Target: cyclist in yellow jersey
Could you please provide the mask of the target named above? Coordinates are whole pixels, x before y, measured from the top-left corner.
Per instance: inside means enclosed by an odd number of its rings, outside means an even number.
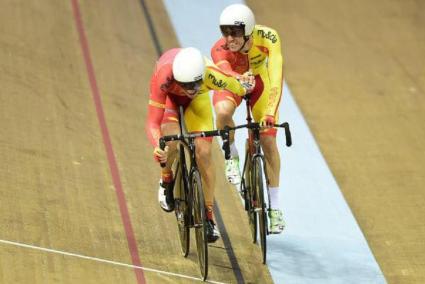
[[[209,94],[209,90],[226,90],[242,97],[247,92],[239,81],[229,75],[224,73],[211,62],[204,58],[196,48],[176,48],[167,51],[158,59],[154,72],[151,79],[148,115],[146,125],[147,136],[154,147],[154,157],[158,162],[166,163],[166,167],[162,169],[158,197],[161,208],[170,213],[173,209],[172,195],[173,181],[171,167],[176,151],[176,142],[169,142],[165,150],[161,150],[158,145],[160,136],[179,134],[178,114],[179,106],[183,107],[185,124],[189,132],[213,130],[213,117]],[[214,223],[212,210],[213,208],[215,172],[211,162],[211,139],[205,138],[196,138],[196,156],[203,183],[208,222],[207,233],[208,241],[212,242],[218,239],[219,235]]]
[[[261,142],[265,157],[268,175],[272,209],[269,213],[271,224],[270,229],[272,233],[282,233],[284,226],[283,216],[279,203],[279,190],[280,158],[276,140],[276,129],[271,126],[278,121],[278,108],[281,100],[283,76],[283,60],[280,39],[276,31],[266,26],[256,25],[253,13],[247,6],[240,4],[234,4],[225,8],[220,17],[220,27],[222,36],[211,49],[211,55],[214,62],[220,69],[236,78],[255,78],[255,87],[251,93],[251,106],[254,120],[267,127],[261,134]],[[219,90],[214,92],[213,102],[217,117],[216,122],[218,128],[222,128],[226,125],[235,126],[232,117],[236,108],[240,104],[242,99],[236,94],[226,90]],[[234,143],[234,136],[231,135],[231,159],[226,162],[226,175],[232,184],[239,184],[241,179],[240,174],[238,153]]]

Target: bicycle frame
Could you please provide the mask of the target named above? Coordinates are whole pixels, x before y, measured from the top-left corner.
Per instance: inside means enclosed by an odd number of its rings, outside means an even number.
[[[184,184],[185,199],[179,199],[179,207],[181,201],[186,201],[185,213],[188,218],[184,223],[184,227],[186,231],[183,232],[187,238],[187,246],[181,250],[186,257],[189,249],[189,238],[187,228],[195,228],[196,242],[201,273],[204,281],[207,277],[208,273],[208,251],[206,227],[206,216],[204,195],[202,187],[202,183],[196,159],[196,146],[195,139],[201,137],[221,136],[224,141],[228,141],[229,131],[219,130],[207,131],[192,133],[186,133],[184,125],[184,121],[182,108],[180,108],[179,117],[180,115],[180,134],[164,136],[160,138],[159,143],[162,151],[165,147],[167,141],[178,141],[180,153],[178,159],[181,164],[180,167],[182,171],[182,177]],[[186,156],[186,151],[189,151],[190,164],[189,167],[189,172],[187,171]],[[176,212],[181,212],[180,207]],[[182,230],[178,233],[182,236]],[[178,224],[180,229],[181,223]],[[160,164],[164,167],[166,165]],[[181,244],[183,244],[181,237]],[[177,218],[179,223],[179,218]]]
[[[263,263],[266,263],[266,256],[267,246],[266,237],[269,233],[267,225],[268,221],[266,212],[270,210],[271,206],[271,201],[269,187],[269,180],[264,156],[262,152],[260,134],[261,128],[261,124],[252,121],[249,96],[245,96],[247,113],[247,124],[231,127],[226,126],[225,130],[229,131],[244,128],[248,128],[248,136],[246,154],[242,175],[241,190],[245,203],[245,209],[248,213],[253,242],[256,243],[257,239],[257,230],[260,229],[260,244],[263,255]],[[280,124],[275,124],[274,127],[281,127],[285,129],[286,145],[291,147],[292,141],[288,122]],[[223,147],[229,147],[228,144],[223,143]],[[267,194],[267,203],[266,205],[265,196]]]
[[[160,148],[163,149],[165,148],[165,143],[169,141],[178,141],[179,152],[179,156],[175,158],[182,164],[181,166],[183,170],[181,173],[185,183],[188,184],[190,179],[194,173],[198,168],[196,160],[196,150],[195,139],[199,135],[194,135],[187,132],[184,122],[183,112],[184,113],[182,106],[179,110],[179,120],[180,134],[175,135],[171,135],[165,136],[160,139]],[[193,200],[193,190],[191,186],[186,187],[189,192],[185,192],[185,195],[188,196],[189,200]],[[183,149],[187,149],[190,154],[189,159],[189,169],[187,168],[186,157],[186,151]],[[189,220],[190,228],[194,226],[193,217],[191,214],[191,220]],[[192,210],[192,202],[188,202],[189,210]],[[163,167],[166,165],[162,164],[160,165]]]
[[[260,157],[264,165],[265,165],[265,159],[261,149],[260,132],[260,128],[252,128],[254,129],[248,127],[248,150],[247,148],[248,153],[251,158],[250,163],[254,162],[255,158]],[[246,116],[247,125],[255,125],[252,122],[252,118],[251,111],[249,103],[250,103],[250,99],[249,95],[244,97],[246,103],[247,117]],[[267,171],[267,167],[264,166],[264,174],[266,179],[266,185],[268,200],[268,204],[267,208],[271,207],[270,201],[269,182]],[[246,168],[246,163],[248,162],[247,155],[245,159],[242,175],[243,178]]]

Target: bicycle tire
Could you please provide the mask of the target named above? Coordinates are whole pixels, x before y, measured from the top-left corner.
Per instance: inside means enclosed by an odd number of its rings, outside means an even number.
[[[195,232],[197,249],[199,267],[200,269],[201,275],[204,281],[206,280],[208,273],[208,249],[207,234],[206,230],[207,226],[206,221],[206,216],[203,190],[200,176],[198,171],[196,170],[191,173],[191,184],[193,196],[193,211]]]
[[[178,236],[179,236],[181,252],[184,257],[187,257],[190,249],[190,236],[189,232],[190,224],[190,209],[188,204],[187,195],[188,191],[187,178],[187,171],[183,165],[184,160],[180,159],[180,160],[176,162],[175,171],[175,179],[174,192],[176,193],[175,206],[175,215],[177,223],[178,229]]]
[[[267,233],[267,219],[265,202],[264,197],[263,168],[263,164],[262,160],[260,156],[253,158],[252,166],[253,166],[252,170],[253,180],[252,178],[253,183],[252,184],[254,188],[254,194],[256,198],[255,212],[257,216],[258,220],[259,233],[260,239],[260,245],[262,253],[262,261],[264,265],[266,263],[267,247],[267,243],[266,239]]]
[[[246,161],[244,169],[244,182],[245,190],[244,194],[245,208],[247,212],[251,234],[252,242],[255,243],[257,242],[257,215],[255,211],[255,201],[253,187],[252,173],[251,158],[249,151],[246,151]]]

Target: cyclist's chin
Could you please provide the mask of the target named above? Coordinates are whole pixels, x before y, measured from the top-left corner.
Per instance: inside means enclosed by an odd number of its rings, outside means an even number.
[[[195,98],[197,94],[197,91],[195,90],[186,90],[185,94],[187,94],[185,95],[191,99]]]
[[[240,50],[242,46],[243,45],[236,42],[231,42],[227,44],[227,46],[230,50],[232,52],[236,52]]]

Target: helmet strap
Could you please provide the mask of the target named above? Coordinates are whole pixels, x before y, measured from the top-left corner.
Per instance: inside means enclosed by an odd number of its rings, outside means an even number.
[[[250,39],[250,36],[244,36],[244,42],[240,49],[239,48],[238,52],[242,52],[242,51],[246,46]]]

